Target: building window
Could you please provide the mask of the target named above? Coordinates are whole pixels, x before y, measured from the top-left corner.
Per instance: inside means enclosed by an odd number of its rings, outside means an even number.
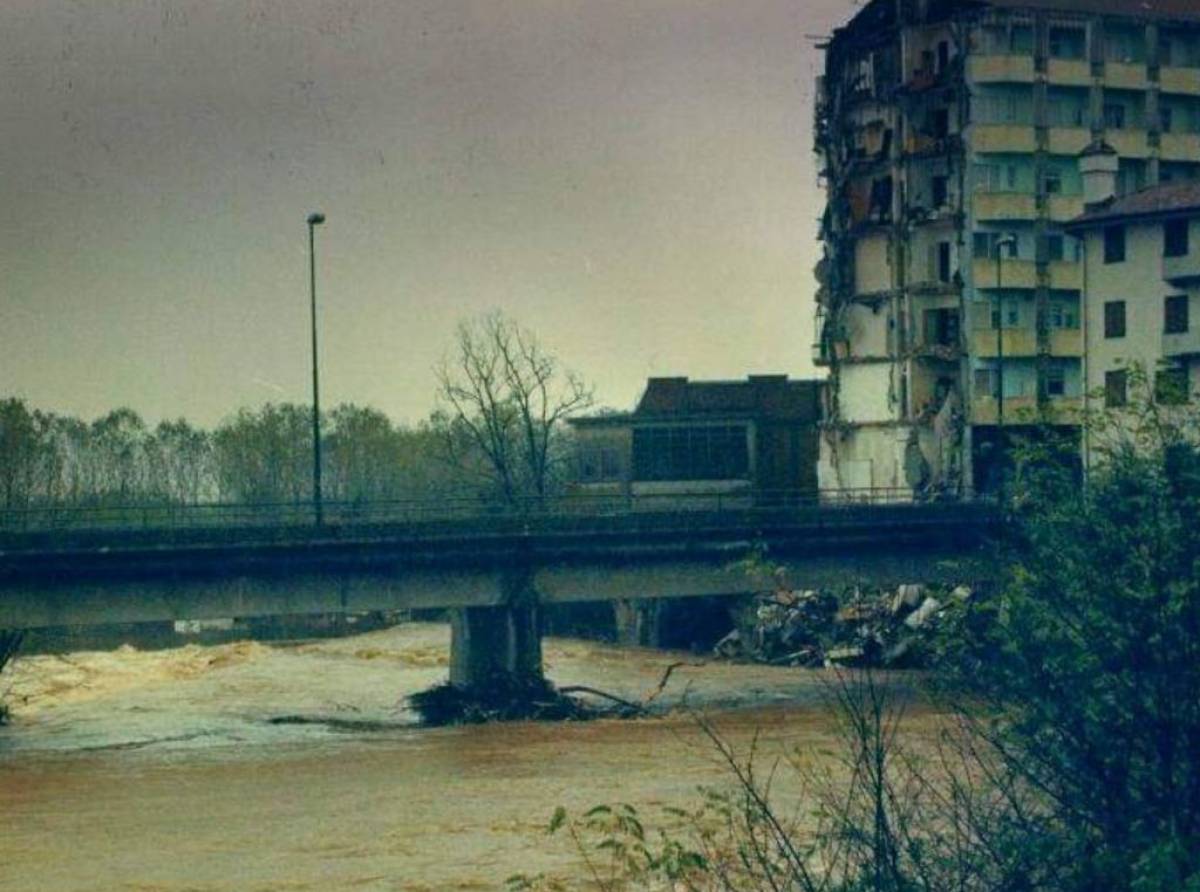
[[[952,308],[927,309],[924,313],[924,338],[926,344],[947,347],[956,347],[959,343],[959,311]]]
[[[1121,130],[1125,129],[1126,116],[1124,104],[1116,103],[1103,103],[1103,117],[1105,129]]]
[[[1056,59],[1083,60],[1085,53],[1085,32],[1082,28],[1053,27],[1049,28],[1049,55]]]
[[[1109,62],[1128,64],[1140,64],[1146,61],[1146,45],[1144,28],[1140,26],[1111,26],[1106,29],[1104,37],[1105,60]]]
[[[1105,405],[1109,408],[1123,407],[1127,403],[1127,372],[1123,369],[1110,371],[1105,373]]]
[[[1078,315],[1074,306],[1070,304],[1059,302],[1055,302],[1050,304],[1050,324],[1053,329],[1077,329],[1079,325]]]
[[[976,190],[986,192],[1011,192],[1018,191],[1018,169],[1016,164],[977,164],[976,169]]]
[[[578,474],[580,482],[605,482],[618,481],[622,479],[622,465],[619,450],[612,448],[588,448],[581,451],[578,458],[579,464]]]
[[[1186,333],[1189,328],[1189,316],[1188,295],[1174,295],[1166,297],[1164,303],[1164,334],[1179,334]]]
[[[973,257],[976,259],[986,259],[990,257],[992,240],[991,234],[977,232],[973,234]]]
[[[942,208],[946,206],[948,202],[948,176],[933,176],[931,181],[932,203],[935,208]]]
[[[1056,364],[1050,366],[1047,371],[1046,386],[1046,392],[1048,396],[1061,396],[1065,395],[1066,387],[1066,380],[1065,367]]]
[[[1172,133],[1172,109],[1168,106],[1160,106],[1160,128],[1162,133]]]
[[[1064,256],[1064,241],[1062,235],[1049,235],[1046,242],[1047,248],[1047,258],[1051,261],[1062,261]]]
[[[1104,303],[1104,338],[1123,338],[1126,333],[1126,322],[1125,301],[1113,301]]]
[[[974,373],[974,389],[977,396],[996,398],[998,395],[996,388],[998,379],[992,369],[976,369]]]
[[[1062,194],[1062,180],[1061,173],[1056,170],[1050,170],[1045,173],[1044,182],[1044,192],[1048,195]]]
[[[643,481],[662,480],[704,480],[745,478],[749,472],[746,427],[739,425],[713,425],[709,426],[652,427],[634,429],[633,435],[634,479]]]
[[[1123,196],[1142,189],[1146,184],[1146,163],[1133,159],[1120,159],[1117,182],[1117,196]]]
[[[938,243],[937,248],[937,275],[938,281],[945,283],[949,283],[951,279],[951,243],[944,241]]]
[[[1104,264],[1124,262],[1126,253],[1125,236],[1125,227],[1118,225],[1104,227]]]
[[[1161,368],[1156,372],[1154,381],[1155,401],[1164,405],[1179,405],[1187,402],[1189,396],[1188,391],[1187,370],[1182,367]]]
[[[932,111],[929,119],[930,133],[934,138],[943,139],[949,135],[949,110],[945,108],[939,108]]]
[[[1164,226],[1164,240],[1163,257],[1178,257],[1187,255],[1189,250],[1189,220],[1185,219],[1167,220]]]

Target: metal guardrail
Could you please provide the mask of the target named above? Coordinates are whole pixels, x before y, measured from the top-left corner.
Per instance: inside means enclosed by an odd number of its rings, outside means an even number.
[[[330,528],[465,521],[545,520],[654,514],[777,512],[854,508],[915,503],[910,490],[893,487],[812,491],[686,491],[646,494],[606,494],[574,493],[504,502],[472,498],[330,502],[323,503],[323,525]],[[0,510],[0,533],[195,529],[273,527],[316,527],[316,515],[312,502],[245,504],[225,503],[30,507]],[[946,504],[964,504],[961,499]]]

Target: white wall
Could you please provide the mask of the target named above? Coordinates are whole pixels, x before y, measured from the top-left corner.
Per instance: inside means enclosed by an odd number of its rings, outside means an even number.
[[[856,240],[854,245],[855,265],[855,293],[860,294],[868,294],[892,289],[892,278],[889,257],[889,236],[885,233],[873,233]]]
[[[889,363],[871,363],[867,364],[848,364],[840,367],[841,376],[839,394],[841,419],[849,423],[876,422],[895,420],[898,409],[889,405],[888,395],[892,387],[893,364]]]
[[[888,355],[890,309],[887,304],[881,304],[875,309],[863,304],[851,304],[844,309],[842,318],[844,327],[850,341],[850,354],[855,357],[884,357]]]

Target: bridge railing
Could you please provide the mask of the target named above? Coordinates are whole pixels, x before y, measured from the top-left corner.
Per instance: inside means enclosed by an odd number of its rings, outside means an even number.
[[[395,524],[526,519],[575,519],[667,513],[719,514],[843,509],[870,506],[909,504],[914,501],[911,490],[896,488],[849,488],[833,490],[681,490],[677,491],[609,493],[570,492],[539,498],[532,497],[506,502],[468,497],[429,499],[324,502],[322,509],[322,523],[330,528]],[[317,515],[312,501],[246,504],[222,503],[77,506],[47,506],[0,510],[0,533],[103,530],[277,527],[315,527]]]

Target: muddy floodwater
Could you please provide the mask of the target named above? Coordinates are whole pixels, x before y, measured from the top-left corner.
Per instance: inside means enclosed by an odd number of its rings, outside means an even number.
[[[526,723],[441,729],[418,728],[404,706],[405,696],[446,678],[449,637],[445,625],[412,624],[349,638],[284,647],[247,643],[146,652],[135,650],[21,658],[0,677],[0,691],[14,708],[13,724],[0,730],[0,890],[136,890],[140,892],[499,889],[513,872],[543,872],[574,883],[584,880],[583,866],[566,841],[543,832],[554,806],[581,807],[624,800],[652,812],[660,805],[693,803],[698,785],[721,785],[727,778],[690,716],[679,708],[649,719],[582,723]],[[684,696],[741,744],[760,731],[765,752],[818,753],[833,742],[821,673],[782,668],[710,664],[679,667],[654,703],[677,707]],[[544,649],[549,676],[560,685],[585,684],[639,701],[655,690],[667,664],[697,657],[551,638]]]

